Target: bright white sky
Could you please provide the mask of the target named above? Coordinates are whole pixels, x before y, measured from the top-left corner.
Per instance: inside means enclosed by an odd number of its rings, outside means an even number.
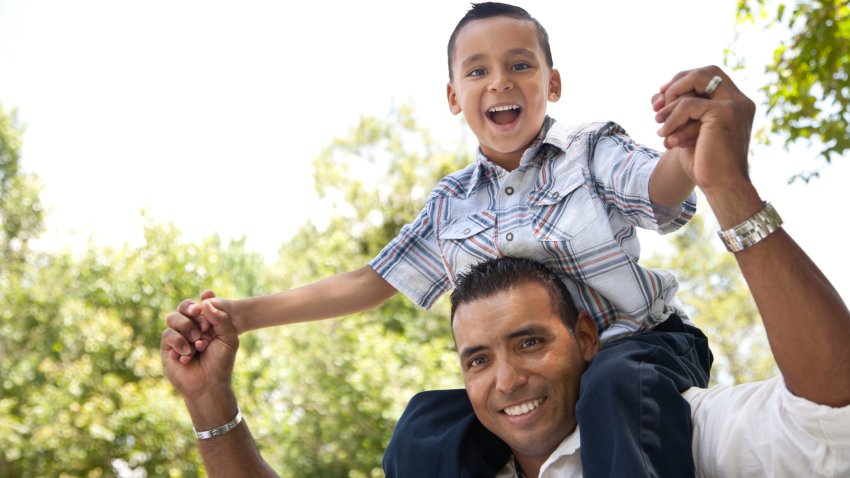
[[[464,128],[448,111],[445,99],[446,68],[445,45],[451,30],[469,6],[467,1],[382,1],[340,2],[153,0],[143,1],[87,0],[0,0],[0,100],[6,108],[16,108],[25,127],[23,167],[39,175],[45,186],[42,198],[49,208],[47,247],[81,242],[91,236],[99,243],[140,242],[144,209],[155,221],[172,221],[192,240],[217,232],[225,238],[246,236],[250,247],[270,257],[316,208],[305,207],[312,195],[311,160],[336,135],[342,135],[364,114],[384,115],[394,104],[413,102],[419,120],[447,144],[456,144]],[[572,1],[527,0],[520,3],[549,30],[556,67],[561,70],[565,93],[560,102],[550,107],[550,114],[566,122],[611,119],[621,123],[637,141],[660,148],[649,100],[658,87],[679,70],[723,62],[723,50],[732,44],[736,0]],[[785,219],[787,229],[815,259],[846,298],[850,300],[850,276],[838,242],[847,237],[848,225],[832,204],[850,178],[850,161],[839,161],[812,184],[787,186],[785,180],[795,172],[820,166],[814,151],[799,147],[792,153],[759,147],[752,161],[752,175],[763,196],[774,203]],[[778,39],[776,32],[759,32],[743,36],[737,46],[750,60],[748,71],[732,73],[740,87],[754,99],[765,80],[760,69]],[[654,236],[643,234],[646,252],[664,247]]]

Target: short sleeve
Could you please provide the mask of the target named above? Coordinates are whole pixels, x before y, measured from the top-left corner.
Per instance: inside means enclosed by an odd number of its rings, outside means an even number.
[[[614,123],[608,123],[605,127],[599,130],[596,142],[591,149],[590,168],[596,190],[609,211],[613,209],[627,222],[634,226],[657,231],[663,234],[675,231],[689,221],[696,212],[696,195],[692,192],[687,199],[675,207],[668,208],[651,202],[649,195],[649,179],[662,153],[634,142],[623,129]]]
[[[379,275],[412,301],[424,308],[430,308],[443,293],[450,288],[450,283],[444,268],[437,243],[432,220],[429,213],[430,202],[411,224],[404,225],[398,234],[369,264]]]

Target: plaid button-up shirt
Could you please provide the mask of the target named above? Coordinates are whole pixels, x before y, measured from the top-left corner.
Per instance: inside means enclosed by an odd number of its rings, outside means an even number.
[[[496,257],[511,256],[535,259],[556,272],[564,281],[578,308],[591,314],[605,340],[653,327],[675,312],[686,318],[674,295],[678,286],[675,277],[667,271],[647,269],[638,263],[640,248],[635,226],[666,233],[678,229],[695,214],[695,195],[672,210],[650,203],[647,184],[660,153],[634,143],[616,123],[590,123],[569,130],[547,116],[538,138],[524,153],[516,170],[508,171],[490,161],[479,151],[476,162],[442,179],[429,195],[425,208],[370,263],[371,267],[394,287],[422,307],[428,308],[445,292],[455,285],[457,276],[471,265]]]

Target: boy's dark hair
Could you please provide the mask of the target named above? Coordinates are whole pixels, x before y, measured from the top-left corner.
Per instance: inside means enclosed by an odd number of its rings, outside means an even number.
[[[473,266],[466,272],[459,275],[457,285],[451,295],[451,316],[452,322],[459,306],[481,299],[484,299],[523,283],[536,283],[542,285],[548,293],[551,305],[564,323],[571,332],[575,329],[578,313],[574,303],[565,285],[557,275],[544,265],[534,260],[512,257],[502,257],[483,262]]]
[[[485,2],[483,3],[473,3],[470,9],[456,26],[450,37],[447,50],[448,56],[449,82],[453,77],[452,64],[454,57],[454,50],[456,38],[463,27],[471,21],[500,16],[504,16],[522,20],[527,20],[533,22],[537,29],[538,33],[538,41],[545,54],[548,67],[552,69],[553,65],[553,61],[547,32],[542,25],[525,10],[517,6],[495,2]]]

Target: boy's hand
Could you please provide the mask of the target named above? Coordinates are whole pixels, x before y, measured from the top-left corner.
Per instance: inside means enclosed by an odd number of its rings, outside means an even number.
[[[200,332],[200,328],[194,319],[200,306],[189,299],[181,303],[177,311],[170,313],[167,319],[168,328],[163,331],[161,342],[161,358],[166,376],[182,396],[188,400],[208,394],[219,395],[221,390],[230,386],[230,378],[239,341],[231,322],[217,313],[209,320],[211,328],[204,332]],[[195,352],[207,351],[195,358]],[[203,350],[199,347],[199,343],[203,343]]]
[[[733,188],[748,181],[747,162],[750,134],[756,104],[741,93],[729,77],[718,67],[710,66],[679,73],[653,97],[653,107],[656,111],[656,121],[663,123],[657,134],[665,138],[665,146],[680,148],[678,156],[686,175],[707,194],[714,189]],[[704,89],[716,75],[722,81],[710,95],[704,95]]]

